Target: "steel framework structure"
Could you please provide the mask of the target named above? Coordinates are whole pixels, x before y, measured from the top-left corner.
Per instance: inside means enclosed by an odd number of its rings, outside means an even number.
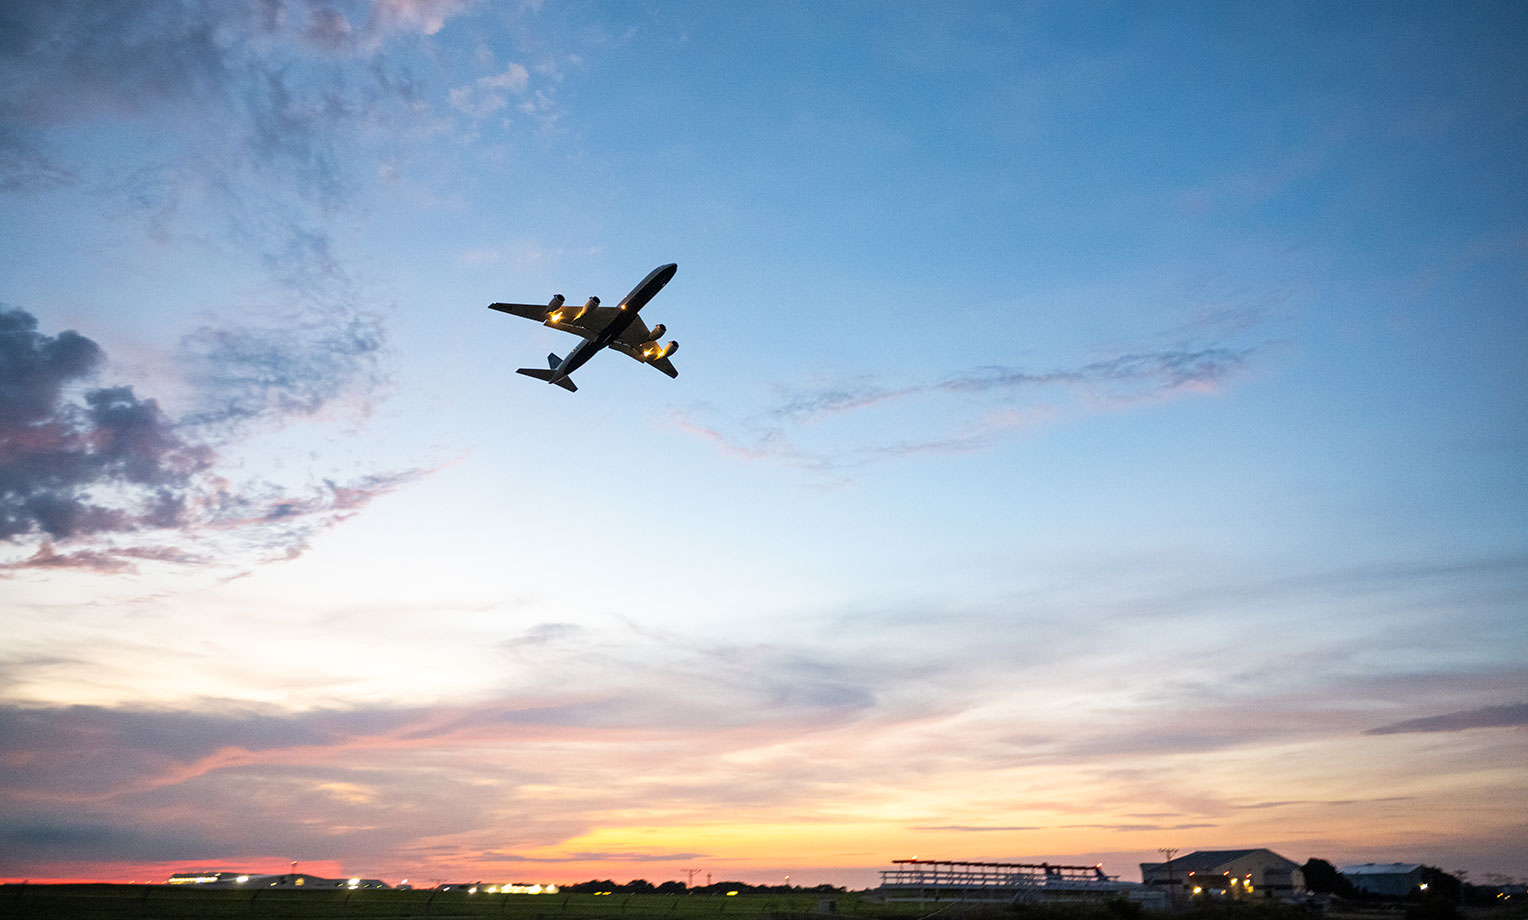
[[[893,860],[895,868],[881,871],[881,891],[886,900],[960,900],[1005,901],[1062,898],[1099,898],[1121,895],[1128,886],[1105,874],[1100,866],[1070,866],[1066,865],[914,859]]]

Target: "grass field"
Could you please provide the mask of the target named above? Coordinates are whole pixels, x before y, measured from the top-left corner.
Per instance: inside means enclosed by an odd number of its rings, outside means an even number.
[[[192,889],[157,885],[0,885],[0,920],[215,920],[219,918],[315,920],[371,920],[502,918],[506,920],[790,920],[821,916],[823,896],[816,892],[786,893],[746,893],[733,897],[709,895],[615,894],[509,895],[427,890]],[[884,904],[869,902],[852,893],[831,896],[836,914],[845,920],[915,920],[933,911],[915,904]]]
[[[491,920],[859,920],[1173,920],[1410,920],[1528,920],[1528,905],[1519,904],[1460,909],[1447,905],[1386,905],[1333,911],[1323,915],[1296,907],[1266,902],[1212,905],[1172,914],[1140,911],[1135,905],[1108,902],[1020,906],[960,903],[883,903],[855,893],[825,895],[815,891],[745,891],[734,897],[697,892],[681,895],[644,893],[528,895],[425,890],[202,889],[156,885],[71,884],[0,884],[0,920],[279,920]]]

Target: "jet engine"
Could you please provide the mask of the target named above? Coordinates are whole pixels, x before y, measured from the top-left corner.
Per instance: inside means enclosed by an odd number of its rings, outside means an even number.
[[[596,296],[591,296],[584,306],[585,310],[594,308],[600,306],[600,299]]]
[[[666,347],[660,346],[657,340],[645,342],[641,347],[641,354],[645,360],[651,361],[667,357],[677,351],[678,343],[672,340]]]
[[[666,326],[660,323],[653,327],[649,334],[649,341],[654,342],[658,339],[661,338],[666,331]]]
[[[565,301],[564,295],[560,294],[554,294],[548,305],[550,309],[554,309],[563,305]]]
[[[560,309],[566,300],[562,294],[555,294],[549,302],[546,314],[546,319],[551,322],[556,322],[560,320]]]

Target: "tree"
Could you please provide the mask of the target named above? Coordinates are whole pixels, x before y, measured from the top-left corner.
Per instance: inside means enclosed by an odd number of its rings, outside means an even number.
[[[1360,893],[1347,878],[1341,875],[1333,864],[1325,860],[1312,857],[1302,866],[1306,887],[1314,893],[1331,894],[1346,898],[1359,898]]]
[[[1451,904],[1457,904],[1462,902],[1463,887],[1460,879],[1436,867],[1423,865],[1422,872],[1424,882],[1427,886],[1426,891],[1422,893],[1424,900],[1435,900],[1445,901]]]

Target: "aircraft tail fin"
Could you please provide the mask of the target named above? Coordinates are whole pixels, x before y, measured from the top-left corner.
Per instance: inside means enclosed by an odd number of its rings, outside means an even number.
[[[571,392],[577,392],[577,387],[569,378],[565,377],[552,381],[555,370],[555,365],[553,369],[529,368],[523,368],[517,369],[516,373],[545,381],[553,382]]]
[[[562,362],[563,359],[553,353],[549,353],[547,357],[548,365],[550,369],[554,370],[558,368]]]

